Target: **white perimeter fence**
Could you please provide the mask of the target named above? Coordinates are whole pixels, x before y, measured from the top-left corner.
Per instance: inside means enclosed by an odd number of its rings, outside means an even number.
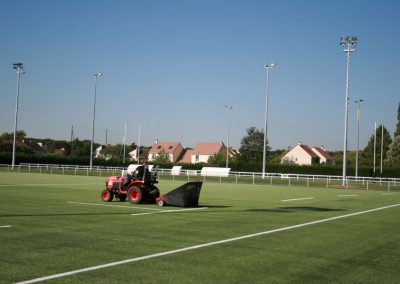
[[[342,176],[317,175],[297,174],[275,173],[266,173],[264,178],[262,178],[262,173],[254,172],[221,171],[221,175],[214,172],[207,176],[207,171],[197,170],[188,170],[174,167],[173,169],[158,169],[158,173],[159,179],[182,180],[192,181],[194,180],[218,182],[252,184],[276,185],[312,187],[342,188]],[[34,164],[23,163],[15,165],[14,172],[27,173],[41,173],[52,174],[75,175],[100,176],[120,176],[122,172],[126,168],[118,167],[111,167],[93,166],[91,171],[89,166],[44,164]],[[400,178],[379,178],[346,176],[346,188],[383,190],[388,191],[400,191]],[[0,164],[0,171],[13,171],[10,165]]]

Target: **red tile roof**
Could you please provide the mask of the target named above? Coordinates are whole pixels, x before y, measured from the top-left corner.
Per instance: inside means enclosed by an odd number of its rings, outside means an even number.
[[[305,151],[313,158],[319,158],[317,154],[313,151],[312,150],[309,146],[303,144],[299,144],[300,147]]]
[[[188,149],[184,150],[184,152],[183,156],[178,162],[178,163],[182,163],[189,164],[191,163],[192,153],[193,155],[193,149]]]
[[[173,154],[176,149],[180,144],[179,142],[157,142],[153,144],[149,152],[150,154],[154,154],[162,152],[164,152],[168,154]]]
[[[220,143],[197,143],[193,151],[193,155],[213,155],[220,152],[222,148],[225,148],[225,146],[222,142]]]
[[[312,149],[316,151],[327,160],[333,160],[333,158],[321,147],[315,147]]]

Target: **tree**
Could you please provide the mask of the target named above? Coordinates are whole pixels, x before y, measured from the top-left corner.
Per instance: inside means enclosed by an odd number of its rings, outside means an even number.
[[[391,143],[387,152],[385,163],[386,165],[394,167],[399,167],[400,165],[400,135],[397,135],[393,140],[393,142]]]
[[[222,152],[219,153],[212,156],[208,159],[208,164],[212,166],[220,166],[224,165],[225,167],[226,161],[226,152],[222,153]]]
[[[8,133],[6,132],[5,132],[0,135],[0,140],[13,140],[14,134],[13,132]],[[16,141],[22,141],[26,136],[26,134],[24,130],[18,130],[20,131],[16,131]]]
[[[239,150],[240,154],[239,158],[240,162],[261,163],[263,159],[264,132],[261,130],[259,130],[255,127],[251,127],[246,130],[247,131],[247,135],[243,137],[241,142],[241,146]],[[270,150],[270,147],[268,145],[268,140],[267,143],[266,148],[267,154]]]
[[[162,151],[160,152],[159,152],[157,156],[151,161],[154,162],[156,164],[166,164],[171,162],[170,159],[169,155],[163,151]]]
[[[400,102],[399,104],[397,113],[397,117],[398,123],[397,121],[396,129],[394,134],[394,138],[395,137],[400,135]]]
[[[382,147],[381,148],[382,138],[382,127],[383,129],[383,159],[387,158],[386,157],[386,154],[392,141],[390,134],[387,130],[383,125],[380,125],[376,130],[376,139],[375,156],[377,164],[380,159],[381,155],[381,151]],[[362,161],[364,165],[373,165],[374,155],[375,134],[373,134],[370,139],[367,145],[364,149],[361,156],[363,161]]]
[[[102,148],[101,153],[106,159],[117,158],[123,158],[124,146],[123,144],[118,144],[114,146],[109,145],[103,149]],[[125,145],[125,159],[127,156],[127,154],[133,150],[132,147],[133,143],[132,145]]]
[[[81,141],[77,138],[71,142],[71,147],[70,145],[71,151],[71,156],[74,157],[89,157],[90,155],[91,140],[85,140]],[[98,148],[98,144],[94,144],[93,146],[95,150],[96,148],[97,146]]]

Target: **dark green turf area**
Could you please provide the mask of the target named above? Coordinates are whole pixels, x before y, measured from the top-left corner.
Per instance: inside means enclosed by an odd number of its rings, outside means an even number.
[[[105,177],[75,176],[0,172],[0,226],[12,226],[8,228],[0,228],[0,283],[13,283],[123,260],[131,259],[286,227],[396,204],[400,204],[400,193],[387,191],[315,188],[301,188],[282,186],[203,183],[199,206],[208,208],[191,211],[160,213],[159,210],[175,210],[184,208],[165,207],[161,208],[155,205],[132,205],[126,202],[103,203],[99,197],[104,185]],[[400,206],[321,223],[200,248],[50,280],[49,283],[395,283],[400,282]],[[185,181],[161,180],[158,186],[164,194]],[[139,213],[151,213],[143,215],[131,215]]]

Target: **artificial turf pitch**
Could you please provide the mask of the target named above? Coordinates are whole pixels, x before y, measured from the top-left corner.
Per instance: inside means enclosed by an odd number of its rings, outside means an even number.
[[[204,183],[200,197],[198,210],[170,207],[161,208],[155,205],[133,205],[127,202],[103,203],[99,196],[105,185],[105,179],[100,177],[24,174],[0,172],[0,283],[15,283],[68,272],[75,273],[48,280],[49,283],[327,283],[400,283],[400,193],[396,192],[317,188],[310,189],[280,186]],[[158,185],[163,195],[184,182],[161,180]],[[119,265],[101,268],[96,266],[112,263]],[[75,272],[85,268],[96,268],[90,271]],[[117,263],[124,260],[133,260],[124,264]],[[328,220],[321,223],[310,223],[319,220]],[[346,216],[339,219],[329,219],[338,216]],[[351,215],[358,212],[365,212],[359,215]],[[252,234],[272,232],[260,235]],[[367,210],[382,208],[376,211]]]

